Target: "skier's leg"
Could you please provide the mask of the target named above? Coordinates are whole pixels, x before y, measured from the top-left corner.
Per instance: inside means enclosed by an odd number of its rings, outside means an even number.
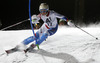
[[[55,26],[57,27],[48,29],[43,33],[42,34],[37,40],[36,45],[40,45],[43,41],[47,39],[47,37],[52,35],[55,34],[58,28],[58,25]]]
[[[34,36],[31,36],[29,37],[23,41],[21,42],[25,45],[29,45],[28,44],[34,41]]]
[[[11,49],[11,51],[15,51],[13,52],[20,50],[26,50],[27,48],[27,46],[25,46],[34,41],[34,36],[31,36],[29,37],[28,38],[24,40],[15,47],[16,48]]]
[[[45,39],[49,36],[48,35],[47,33],[43,33],[42,36],[37,39],[36,45],[40,45],[44,40],[47,40]]]
[[[24,50],[25,54],[27,51],[30,51],[37,46],[33,43],[28,47],[28,48]],[[39,38],[39,34],[38,30],[35,34],[35,39],[37,40]]]
[[[28,48],[25,46],[34,41],[34,36],[31,36],[29,37],[23,41],[15,47],[9,50],[6,50],[6,52],[7,54],[15,52],[21,50],[26,50]],[[39,37],[39,33],[37,31],[35,35],[36,37],[37,39]],[[34,43],[33,45],[32,43],[30,47],[29,46],[30,49],[35,47]]]
[[[45,40],[47,40],[45,39],[49,36],[48,35],[47,33],[43,33],[43,35],[42,36],[37,38],[36,40],[37,40],[36,44],[31,44],[30,47],[28,47],[25,51],[24,49],[25,54],[27,51],[30,51],[34,48],[39,45]],[[39,47],[38,48],[39,50]]]
[[[22,42],[24,45],[28,45],[30,43],[34,41],[34,40],[39,38],[39,35],[38,30],[35,34],[35,38],[34,36],[31,36],[26,39]]]
[[[32,36],[26,39],[22,42],[24,44],[22,45],[27,45],[35,40],[39,38],[39,33],[38,30],[35,34],[35,38],[34,36]],[[35,44],[33,43],[30,45],[31,46],[26,49],[30,48],[28,49],[33,48],[35,47]]]

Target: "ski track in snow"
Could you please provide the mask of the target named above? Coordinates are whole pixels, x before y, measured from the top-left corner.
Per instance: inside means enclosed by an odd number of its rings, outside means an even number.
[[[41,50],[37,50],[37,48],[31,52],[26,54],[25,56],[24,52],[17,52],[10,54],[7,56],[4,51],[5,47],[7,49],[14,47],[21,42],[26,38],[30,36],[32,36],[32,31],[30,30],[22,30],[12,31],[14,30],[10,31],[0,31],[0,63],[100,63],[100,59],[99,61],[100,55],[100,39],[98,40],[97,40],[94,38],[88,35],[82,31],[76,28],[59,27],[59,28],[56,34],[50,37],[40,45]],[[100,31],[99,33],[100,29],[98,28],[81,28],[93,35],[99,38],[100,38]],[[35,31],[37,31],[36,29]]]

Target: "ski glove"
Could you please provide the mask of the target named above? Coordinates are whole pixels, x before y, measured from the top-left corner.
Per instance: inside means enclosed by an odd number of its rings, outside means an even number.
[[[37,16],[35,15],[33,15],[32,18],[32,23],[35,24],[39,23],[38,20]]]
[[[69,26],[74,27],[75,27],[74,22],[73,24],[71,20],[70,19],[67,23]]]

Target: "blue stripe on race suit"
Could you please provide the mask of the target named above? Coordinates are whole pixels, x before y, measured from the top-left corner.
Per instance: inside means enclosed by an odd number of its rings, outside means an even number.
[[[36,36],[34,37],[35,36],[31,36],[27,38],[22,42],[24,45],[28,45],[30,43],[34,41],[34,39],[38,39],[39,38],[39,34],[40,33],[36,32]]]
[[[36,44],[40,45],[43,41],[47,39],[48,35],[47,33],[43,33],[41,37],[37,39],[37,40]]]
[[[50,36],[56,33],[57,29],[58,29],[58,25],[57,24],[55,28],[50,28],[48,31]]]
[[[31,36],[29,37],[22,42],[24,45],[28,45],[30,43],[34,41],[34,36]]]

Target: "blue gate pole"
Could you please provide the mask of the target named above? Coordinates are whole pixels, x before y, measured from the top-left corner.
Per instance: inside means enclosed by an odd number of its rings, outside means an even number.
[[[36,44],[38,42],[37,41],[35,35],[34,30],[32,23],[31,14],[31,0],[29,0],[29,13],[30,23],[32,30],[34,38],[35,37],[34,40],[35,38]],[[39,45],[37,44],[35,45],[37,45],[37,46],[39,50]]]
[[[34,31],[34,29],[32,24],[31,13],[31,0],[29,0],[29,13],[30,23],[32,30],[34,36],[35,36]]]

